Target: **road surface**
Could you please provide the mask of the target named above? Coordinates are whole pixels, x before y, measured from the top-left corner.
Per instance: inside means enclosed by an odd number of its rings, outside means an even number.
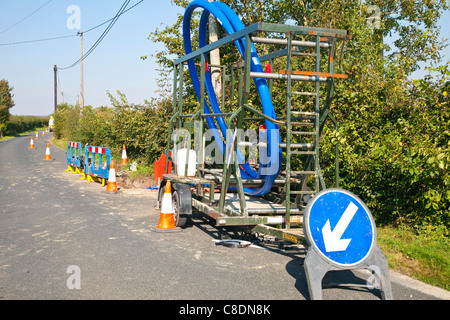
[[[181,232],[161,234],[150,229],[158,223],[160,212],[155,208],[156,192],[145,189],[125,190],[117,194],[109,193],[98,183],[87,183],[80,179],[81,175],[66,171],[65,151],[50,144],[52,161],[44,161],[46,144],[51,134],[34,141],[36,149],[29,149],[30,135],[0,142],[0,299],[36,300],[111,299],[188,300],[304,300],[309,298],[303,266],[305,252],[301,247],[283,251],[270,243],[265,247],[228,248],[218,242],[223,236],[238,237],[236,230],[215,228],[206,217],[196,212]],[[366,286],[369,275],[358,271],[341,271],[327,274],[325,282],[355,283],[359,286],[343,286],[323,289],[323,298],[327,300],[380,300],[380,292]],[[394,299],[410,300],[435,299],[450,299],[449,292],[423,284],[404,276],[391,272],[392,287]]]

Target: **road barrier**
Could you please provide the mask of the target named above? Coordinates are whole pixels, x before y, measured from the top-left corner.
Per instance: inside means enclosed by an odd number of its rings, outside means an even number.
[[[91,145],[86,144],[84,150],[84,179],[88,180],[88,182],[93,182],[101,180],[102,186],[106,185],[106,181],[109,177],[109,171],[111,163],[111,156],[110,149],[107,147],[89,146]]]
[[[162,153],[159,159],[160,160],[155,161],[154,164],[154,180],[157,181],[162,181],[163,174],[166,172],[166,162],[167,162],[168,169],[167,172],[170,173],[172,172],[172,161],[166,161],[167,160],[165,153]],[[171,155],[168,156],[171,157]]]
[[[87,180],[87,182],[102,182],[102,186],[106,185],[106,181],[108,180],[111,161],[111,156],[110,149],[106,147],[91,146],[87,144],[85,145],[84,150],[81,142],[77,142],[69,141],[66,150],[66,156],[68,167],[65,171],[71,171],[76,173],[80,173],[83,175],[82,180]]]
[[[68,167],[66,171],[72,171],[76,173],[83,173],[84,167],[83,162],[84,156],[83,152],[82,143],[80,142],[75,142],[69,141],[67,147],[67,153],[66,151],[67,161]]]

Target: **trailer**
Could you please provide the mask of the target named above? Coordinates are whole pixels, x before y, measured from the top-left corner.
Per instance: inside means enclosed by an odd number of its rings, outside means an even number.
[[[217,226],[238,226],[251,232],[273,236],[295,244],[304,243],[305,239],[302,226],[304,209],[309,199],[318,192],[326,188],[319,161],[322,153],[333,153],[335,172],[334,186],[339,187],[339,167],[338,144],[331,150],[321,150],[320,145],[326,122],[330,123],[332,129],[337,130],[338,124],[330,112],[336,79],[346,79],[346,75],[335,71],[341,60],[345,41],[352,39],[346,30],[330,29],[276,24],[260,22],[233,32],[215,42],[208,44],[201,38],[206,26],[202,15],[199,32],[199,49],[191,51],[189,25],[192,9],[185,14],[184,36],[186,55],[174,61],[173,78],[173,115],[169,122],[166,158],[174,163],[174,172],[166,172],[160,185],[159,200],[162,195],[166,181],[170,180],[173,186],[173,200],[176,224],[182,228],[193,207],[214,219]],[[237,48],[242,58],[229,65],[208,65],[208,53],[217,49],[229,51],[231,46]],[[211,72],[213,68],[220,70],[223,86],[221,99],[217,99],[211,83]],[[189,98],[185,91],[189,80],[193,84],[198,100],[195,108],[183,101]],[[284,105],[272,103],[274,92]],[[313,67],[309,70],[295,70],[294,67]],[[259,93],[261,102],[258,106],[254,101]],[[281,64],[285,68],[275,71]],[[221,21],[223,28],[228,27]]]

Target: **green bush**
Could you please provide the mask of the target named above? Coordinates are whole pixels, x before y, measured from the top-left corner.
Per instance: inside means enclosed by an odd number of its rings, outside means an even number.
[[[151,102],[145,101],[144,105],[130,106],[127,101],[125,95],[118,91],[119,100],[108,93],[112,103],[112,107],[99,107],[95,109],[91,106],[85,106],[82,111],[80,106],[59,105],[55,114],[55,137],[97,146],[109,147],[113,156],[120,157],[123,145],[126,146],[128,157],[146,164],[151,164],[160,157],[167,144],[167,123],[171,116],[171,105],[170,101]]]
[[[432,232],[436,229],[444,227],[447,235],[450,228],[450,115],[448,98],[450,73],[446,65],[432,70],[439,75],[435,77],[428,76],[423,79],[413,81],[384,78],[382,82],[377,79],[353,85],[351,90],[342,90],[336,97],[336,113],[341,125],[338,133],[328,128],[329,138],[324,140],[323,149],[331,149],[336,142],[340,142],[340,165],[341,187],[351,190],[362,198],[371,210],[378,223],[406,223],[421,232]],[[324,164],[325,174],[331,182],[334,170]],[[329,158],[321,161],[328,163],[333,159]],[[360,72],[353,77],[361,76]]]

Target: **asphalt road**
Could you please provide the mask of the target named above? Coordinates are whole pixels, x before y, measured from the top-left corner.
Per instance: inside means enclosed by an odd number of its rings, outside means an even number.
[[[152,231],[150,226],[156,226],[161,212],[155,208],[156,192],[148,190],[122,190],[121,194],[107,193],[100,183],[87,183],[80,179],[80,175],[65,171],[67,167],[64,150],[50,145],[52,161],[43,161],[50,134],[35,140],[36,149],[29,149],[30,135],[0,142],[0,299],[13,300],[135,299],[168,300],[304,300],[309,298],[303,264],[306,252],[301,248],[282,250],[268,242],[266,247],[227,248],[218,242],[223,236],[235,237],[239,234],[231,229],[218,229],[200,213],[195,213],[181,232],[163,234]],[[369,274],[357,271],[329,272],[324,281],[344,284],[353,283],[357,285],[323,289],[323,298],[327,300],[380,300],[380,291],[366,287]],[[423,284],[391,271],[391,280],[394,299],[409,300],[450,299],[449,292]]]

